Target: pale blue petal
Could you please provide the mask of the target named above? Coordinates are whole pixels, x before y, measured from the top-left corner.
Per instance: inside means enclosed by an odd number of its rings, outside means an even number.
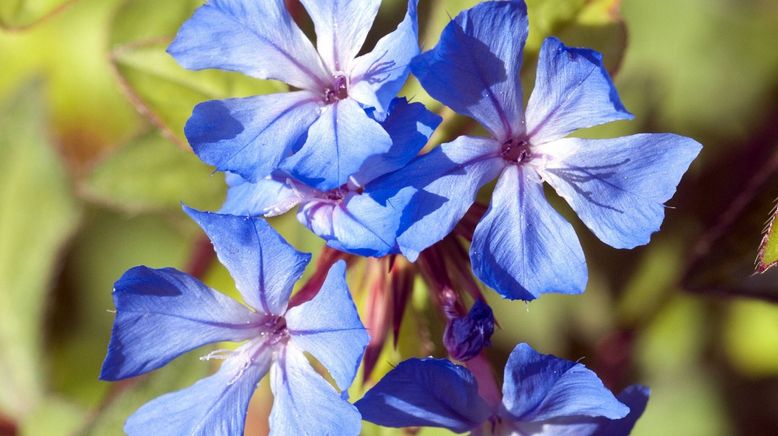
[[[327,369],[339,388],[344,391],[351,385],[369,339],[368,335],[360,319],[345,280],[346,264],[341,260],[331,268],[320,290],[313,299],[298,306],[289,309],[285,317],[291,338],[290,342],[301,349],[312,354]]]
[[[526,344],[518,344],[512,352],[504,369],[503,405],[508,414],[516,421],[525,422],[535,422],[564,417],[603,417],[611,419],[624,418],[629,412],[629,408],[617,400],[614,396],[602,383],[595,373],[588,369],[582,364],[539,353]]]
[[[243,434],[248,406],[257,384],[267,371],[270,364],[270,353],[259,349],[250,365],[243,354],[226,359],[218,372],[182,390],[159,397],[146,404],[128,418],[123,430],[130,436],[146,436],[162,434],[177,435],[220,436],[230,436]],[[253,344],[248,344],[241,349],[250,350],[257,347]]]
[[[384,154],[370,156],[354,176],[357,183],[363,186],[378,177],[400,169],[405,166],[418,155],[442,120],[441,116],[429,111],[422,103],[408,103],[405,98],[397,98],[392,101],[388,115],[381,123],[381,127],[389,134],[392,142],[391,148]],[[375,117],[375,111],[368,110],[371,116]]]
[[[313,370],[302,351],[288,345],[282,352],[270,371],[272,391],[274,395],[273,405],[270,417],[270,435],[321,435],[354,436],[359,434],[361,427],[361,417],[356,408],[341,397],[335,389]]]
[[[375,107],[378,120],[383,118],[392,99],[401,89],[405,83],[410,71],[410,62],[419,52],[418,36],[417,7],[418,0],[408,0],[407,12],[403,20],[398,26],[396,30],[380,39],[372,51],[357,58],[353,64],[349,94],[355,99],[367,107]]]
[[[401,218],[397,241],[403,254],[413,262],[419,253],[450,233],[474,201],[479,189],[498,175],[504,165],[504,161],[499,155],[499,144],[490,139],[467,137],[462,136],[450,143],[443,144],[413,161],[403,169],[377,180],[366,187],[366,194],[382,205],[387,205],[401,213]]]
[[[329,77],[315,49],[289,15],[282,0],[247,1],[243,0],[211,0],[196,11],[192,17],[183,24],[168,51],[182,66],[195,70],[214,68],[240,72],[257,78],[280,80],[298,88],[309,89],[323,89]]]
[[[489,209],[476,227],[470,251],[470,255],[473,271],[485,283],[506,298],[512,299],[531,300],[545,293],[553,292],[575,294],[583,292],[587,281],[587,270],[582,249],[572,226],[552,208],[545,198],[542,183],[533,169],[509,165],[502,173],[495,188]]]
[[[107,353],[99,378],[105,380],[117,380],[135,376],[159,368],[181,354],[209,343],[224,341],[239,341],[248,339],[258,334],[262,317],[226,296],[209,288],[192,276],[171,268],[156,269],[140,266],[128,270],[114,285],[113,297],[117,312]]]
[[[305,135],[310,126],[317,120],[322,109],[321,99],[315,94],[305,91],[265,95],[245,98],[209,101],[197,105],[185,127],[185,134],[195,153],[205,162],[216,167],[220,171],[229,171],[237,173],[251,181],[256,181],[268,175],[305,140]]]
[[[326,241],[327,245],[338,250],[358,255],[380,257],[397,251],[396,235],[402,213],[390,207],[381,205],[367,195],[351,194],[337,203],[326,200],[313,200],[303,204],[298,213],[298,220],[305,225],[314,233]]]
[[[457,432],[463,432],[474,429],[486,421],[491,414],[489,407],[479,395],[477,382],[470,371],[447,360],[430,358],[422,359],[413,358],[402,362],[388,373],[355,404],[365,420],[382,426],[393,427],[409,427],[413,426],[442,427]]]
[[[485,2],[461,13],[444,29],[439,42],[435,48],[416,57],[411,64],[412,72],[431,96],[457,112],[477,120],[492,133],[497,140],[503,141],[524,133],[523,105],[519,74],[528,28],[526,7],[523,1],[505,1],[501,2]]]
[[[614,121],[634,118],[623,106],[603,62],[601,54],[593,50],[567,47],[554,37],[548,37],[541,48],[538,64],[536,83],[528,103],[526,114],[527,129],[529,138],[532,143],[538,145],[563,137],[576,130]]]
[[[307,139],[300,150],[282,162],[281,167],[295,178],[314,188],[324,191],[336,188],[346,183],[349,177],[356,173],[370,156],[387,152],[392,147],[392,141],[389,135],[378,122],[370,118],[355,100],[347,98],[324,107],[320,117],[309,129]]]
[[[584,223],[604,242],[616,248],[632,248],[649,242],[651,234],[659,230],[664,218],[665,202],[672,197],[681,178],[701,149],[700,144],[689,138],[668,134],[640,134],[620,138],[601,140],[591,140],[567,138],[544,145],[538,151],[546,155],[548,160],[542,175],[572,207]]]
[[[245,301],[257,310],[266,314],[282,315],[285,311],[294,284],[301,276],[303,271],[310,260],[311,254],[300,253],[287,243],[264,219],[226,215],[198,211],[185,206],[184,209],[205,232],[213,244],[220,262],[228,269]]]
[[[248,216],[265,216],[269,217],[281,215],[296,206],[301,199],[297,192],[281,180],[282,176],[278,177],[270,176],[259,180],[255,183],[248,182],[237,174],[227,173],[226,178],[228,187],[226,199],[219,212],[225,214]]]
[[[381,1],[377,0],[300,0],[314,23],[317,39],[317,49],[326,66],[333,73],[349,71],[351,62],[356,56],[363,44],[377,14]]]

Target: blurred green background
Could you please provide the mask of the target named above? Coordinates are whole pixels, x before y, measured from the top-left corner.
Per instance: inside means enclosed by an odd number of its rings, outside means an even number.
[[[195,73],[182,70],[163,50],[200,0],[1,0],[0,5],[0,435],[121,434],[122,421],[153,396],[189,385],[212,370],[196,351],[148,377],[112,384],[97,381],[113,322],[112,282],[134,265],[190,267],[203,243],[198,229],[180,212],[179,201],[204,209],[217,209],[224,196],[223,178],[190,154],[181,130],[195,103],[209,99],[277,92],[286,86],[213,71]],[[528,0],[531,28],[523,77],[527,97],[534,77],[534,57],[543,38],[553,33],[569,44],[602,50],[624,102],[637,118],[581,133],[593,137],[613,137],[635,132],[672,132],[697,138],[705,147],[668,205],[666,223],[649,246],[630,251],[611,250],[588,233],[558,198],[553,201],[577,225],[589,263],[590,284],[581,297],[548,295],[530,304],[504,301],[486,290],[500,324],[490,356],[498,369],[516,342],[528,342],[541,351],[574,360],[581,358],[615,390],[636,382],[651,386],[652,394],[646,413],[635,429],[635,435],[778,435],[778,273],[753,275],[754,261],[764,227],[778,194],[778,2],[770,0]],[[423,285],[418,282],[400,334],[401,348],[383,351],[375,377],[408,356],[446,355],[440,343],[441,320],[429,305]],[[477,1],[420,0],[423,46],[431,48],[449,18]],[[434,104],[413,80],[402,93],[441,111],[446,121],[432,140],[438,144],[468,129],[471,124]],[[272,222],[297,249],[318,253],[322,245],[289,215]],[[404,14],[405,1],[385,0],[366,46],[394,28]],[[252,403],[246,434],[264,434],[271,397],[264,383]],[[209,286],[234,294],[233,283],[216,263],[204,275]],[[356,279],[351,286],[359,301],[367,294]],[[303,12],[295,16],[309,35],[312,27]],[[366,425],[364,434],[398,434]],[[358,384],[352,390],[352,399],[361,395]]]

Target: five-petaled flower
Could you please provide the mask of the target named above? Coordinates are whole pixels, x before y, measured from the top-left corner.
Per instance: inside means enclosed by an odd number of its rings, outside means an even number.
[[[216,68],[239,72],[262,79],[280,80],[300,90],[292,92],[201,103],[196,107],[185,128],[186,135],[195,153],[204,161],[220,170],[236,173],[253,183],[280,169],[308,185],[323,191],[339,188],[373,156],[386,152],[392,147],[392,139],[376,120],[382,120],[390,104],[409,74],[409,62],[419,52],[416,12],[417,0],[409,0],[406,16],[395,31],[378,41],[373,51],[357,57],[380,6],[380,0],[301,0],[315,25],[318,52],[295,23],[281,0],[212,0],[196,11],[192,18],[185,22],[168,50],[183,66],[192,69]],[[375,108],[376,119],[366,114],[365,108]]]
[[[315,298],[295,307],[286,307],[293,285],[300,277],[311,256],[294,250],[262,219],[208,213],[186,208],[187,213],[204,229],[213,244],[219,259],[231,274],[247,307],[209,288],[194,277],[171,268],[155,269],[141,266],[128,270],[115,284],[114,297],[117,313],[107,354],[101,373],[102,380],[117,380],[135,376],[159,368],[181,354],[207,344],[225,341],[247,341],[235,350],[217,350],[203,358],[225,359],[218,372],[181,391],[164,395],[144,405],[127,420],[125,430],[129,435],[169,434],[226,435],[242,434],[249,401],[260,379],[269,371],[271,388],[275,397],[270,419],[271,434],[309,434],[312,429],[321,434],[357,435],[361,426],[359,412],[311,366],[305,353],[309,353],[325,367],[340,390],[345,390],[352,383],[369,338],[359,318],[345,281],[345,264],[341,261],[333,266]]]
[[[524,1],[485,2],[458,15],[444,30],[437,47],[413,59],[411,69],[429,94],[457,112],[477,120],[492,136],[485,138],[462,136],[437,148],[402,169],[373,183],[373,198],[381,204],[391,203],[400,206],[406,223],[397,236],[398,248],[412,261],[422,251],[449,234],[474,201],[480,188],[497,178],[489,209],[475,228],[470,253],[473,270],[482,281],[508,299],[531,300],[546,292],[581,293],[587,284],[587,270],[583,252],[572,226],[551,207],[544,197],[543,182],[550,184],[572,207],[586,226],[602,241],[616,248],[630,248],[647,243],[652,233],[659,229],[664,217],[664,202],[671,198],[680,179],[702,147],[692,139],[670,134],[639,134],[615,139],[595,140],[564,137],[575,130],[632,117],[623,106],[597,51],[567,47],[554,37],[546,38],[540,51],[535,87],[524,113],[519,77],[523,48],[529,29]]]
[[[538,353],[526,344],[519,344],[513,350],[505,367],[501,402],[498,398],[491,403],[479,395],[478,383],[470,371],[445,359],[412,359],[402,362],[385,376],[360,400],[355,403],[365,420],[390,427],[430,426],[446,428],[455,432],[471,431],[475,435],[557,435],[562,434],[582,436],[597,435],[619,436],[628,434],[644,410],[648,400],[648,388],[633,384],[616,397],[604,386],[595,373],[578,363]]]
[[[330,247],[358,255],[379,257],[397,251],[395,239],[400,223],[401,215],[394,209],[374,201],[365,187],[373,180],[401,168],[418,155],[441,120],[439,116],[429,111],[420,103],[409,103],[403,98],[397,98],[392,101],[385,119],[379,123],[392,139],[392,147],[385,153],[371,156],[363,167],[349,178],[349,182],[335,189],[324,191],[309,186],[281,170],[274,171],[272,175],[252,183],[236,174],[227,174],[228,194],[220,212],[239,215],[270,217],[280,215],[299,205],[298,220],[327,242]],[[368,116],[374,116],[374,110],[368,110]]]

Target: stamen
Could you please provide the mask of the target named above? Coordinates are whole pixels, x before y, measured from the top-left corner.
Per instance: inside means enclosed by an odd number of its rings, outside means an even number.
[[[238,381],[249,367],[252,363],[252,359],[248,356],[246,356],[243,361],[241,366],[237,373],[228,383],[228,385],[231,385]]]
[[[200,357],[200,361],[221,360],[225,360],[235,354],[235,350],[219,349],[211,352],[205,356]]]

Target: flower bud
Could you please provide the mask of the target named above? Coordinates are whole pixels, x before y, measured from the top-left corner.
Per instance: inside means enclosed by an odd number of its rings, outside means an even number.
[[[495,320],[491,308],[482,300],[476,300],[476,301],[466,316],[450,319],[446,327],[444,334],[444,344],[451,356],[456,359],[462,361],[466,361],[472,359],[480,353],[483,347],[491,345],[490,338],[493,333]]]

